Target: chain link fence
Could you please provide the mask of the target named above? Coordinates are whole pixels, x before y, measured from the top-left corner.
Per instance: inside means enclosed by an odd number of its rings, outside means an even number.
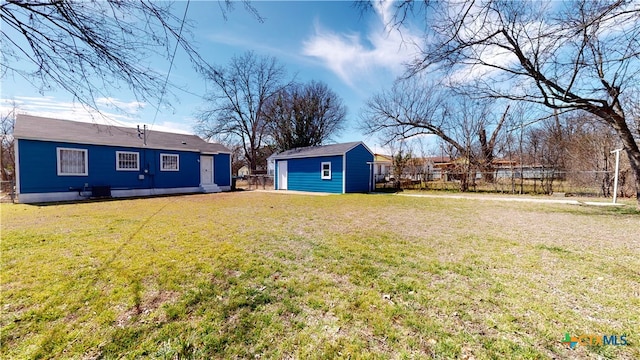
[[[274,181],[273,176],[267,175],[249,175],[243,178],[246,179],[237,183],[238,188],[243,188],[248,190],[255,189],[269,190],[274,188]]]
[[[15,202],[16,197],[15,196],[15,182],[13,181],[0,181],[0,202]]]
[[[488,173],[477,172],[473,173],[454,172],[435,172],[404,175],[398,180],[387,176],[376,184],[377,189],[388,189],[393,188],[402,189],[454,191],[460,191],[466,186],[468,192],[504,193],[515,194],[535,194],[595,197],[612,197],[614,189],[614,171],[561,171],[546,169],[531,171],[521,171],[517,169],[500,170]],[[620,171],[618,182],[618,197],[628,197],[635,196],[633,177],[629,169]]]

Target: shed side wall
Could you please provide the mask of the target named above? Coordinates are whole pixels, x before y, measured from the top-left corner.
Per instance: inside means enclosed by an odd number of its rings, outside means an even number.
[[[371,175],[372,168],[368,163],[373,162],[374,155],[368,151],[366,147],[361,144],[346,153],[346,175],[345,192],[349,193],[356,192],[368,192]]]
[[[336,193],[342,193],[343,185],[343,156],[331,156],[329,157],[321,157],[292,159],[288,159],[288,190]],[[331,162],[331,179],[321,179],[321,162]]]

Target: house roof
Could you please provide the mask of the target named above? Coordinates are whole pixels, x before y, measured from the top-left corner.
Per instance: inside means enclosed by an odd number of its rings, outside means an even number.
[[[140,148],[144,147],[143,140],[138,137],[138,130],[134,128],[80,122],[19,114],[17,117],[14,129],[14,138],[19,139],[65,142],[83,144],[116,146]],[[206,153],[230,153],[229,149],[220,144],[207,142],[195,135],[180,134],[151,130],[147,130],[147,148],[170,150],[194,151]]]
[[[342,155],[361,144],[363,145],[368,149],[363,142],[347,142],[349,143],[332,144],[328,145],[305,147],[288,150],[270,156],[271,159],[276,160],[295,158],[303,158],[314,157],[331,156]]]

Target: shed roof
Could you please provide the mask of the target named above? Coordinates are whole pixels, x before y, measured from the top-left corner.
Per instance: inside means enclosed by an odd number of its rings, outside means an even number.
[[[17,117],[14,129],[14,138],[23,139],[64,142],[86,144],[115,146],[143,148],[143,140],[139,138],[137,128],[132,128],[56,119],[19,114]],[[170,150],[194,151],[208,153],[230,153],[229,149],[219,143],[208,143],[196,135],[180,134],[151,130],[147,130],[147,148]]]
[[[368,149],[363,142],[347,142],[349,143],[332,144],[328,145],[305,147],[288,150],[272,155],[270,158],[274,160],[279,160],[293,158],[303,158],[314,157],[331,156],[342,155],[361,144],[365,146]]]

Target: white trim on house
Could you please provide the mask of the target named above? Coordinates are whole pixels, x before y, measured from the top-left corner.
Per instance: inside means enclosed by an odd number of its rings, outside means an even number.
[[[59,176],[88,176],[88,149],[75,148],[63,147],[56,147],[56,152],[57,174]],[[62,164],[61,153],[62,151],[79,152],[83,153],[84,161],[84,167],[83,172],[72,173],[70,172],[62,172]]]
[[[201,193],[202,191],[200,187],[182,187],[178,188],[162,188],[140,189],[111,190],[112,197],[130,197],[141,196],[162,195],[192,193]]]
[[[29,193],[19,194],[18,199],[18,203],[37,203],[44,202],[67,201],[77,201],[86,199],[88,197],[80,196],[79,192],[75,191],[69,191],[67,192],[59,192],[37,193]]]
[[[160,153],[160,171],[179,171],[180,167],[179,164],[179,154]],[[163,160],[163,157],[175,157],[176,159],[176,168],[165,167],[165,164]]]
[[[66,192],[31,193],[19,194],[18,203],[36,203],[45,202],[68,201],[77,201],[89,199],[91,192],[89,191],[84,192],[72,191]],[[182,187],[180,188],[161,188],[143,189],[111,190],[111,196],[115,198],[126,197],[161,195],[195,193],[202,193],[200,187]],[[231,187],[220,187],[224,190]]]
[[[288,190],[288,160],[281,160],[277,162],[277,190]],[[284,172],[281,170],[285,170]],[[284,173],[284,177],[283,179],[283,175]]]
[[[321,179],[326,180],[331,180],[332,178],[331,162],[329,161],[327,162],[321,162]],[[326,176],[325,173],[325,165],[328,165],[328,173]]]
[[[206,185],[210,185],[215,184],[214,169],[214,155],[200,155],[199,163],[200,165],[200,186]],[[208,172],[209,167],[211,172],[203,176],[203,171]]]
[[[140,156],[139,152],[127,151],[116,151],[116,171],[139,171],[140,169]],[[135,155],[135,168],[131,167],[121,167],[122,163],[121,162],[120,155]],[[121,160],[126,164],[127,162],[131,162],[130,158]]]
[[[19,166],[20,162],[19,151],[19,145],[18,147],[19,139],[14,139],[14,153],[15,159],[14,157],[15,162],[14,167],[15,183],[16,191],[15,189],[16,194],[20,195],[20,170]]]

